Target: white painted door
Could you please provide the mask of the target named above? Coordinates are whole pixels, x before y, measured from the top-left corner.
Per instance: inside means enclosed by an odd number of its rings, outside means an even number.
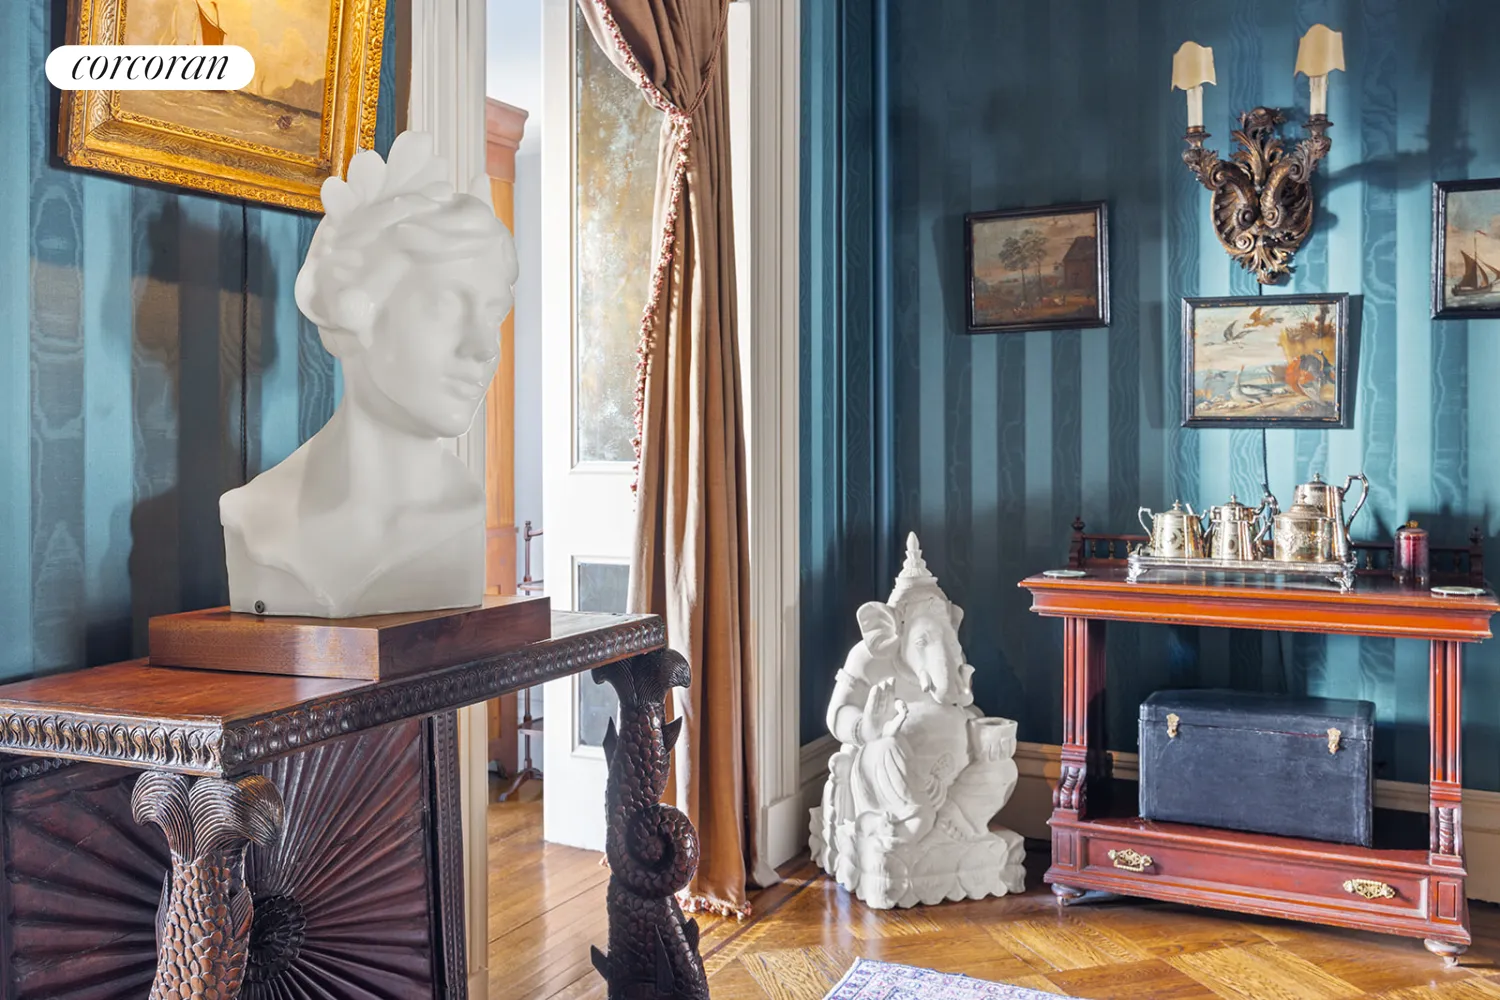
[[[633,526],[635,348],[651,260],[653,208],[660,116],[597,47],[572,0],[543,0],[543,385],[544,579],[554,609],[624,612]],[[548,684],[544,696],[544,837],[549,841],[602,850],[605,828],[603,734],[616,705],[612,690],[582,675]]]

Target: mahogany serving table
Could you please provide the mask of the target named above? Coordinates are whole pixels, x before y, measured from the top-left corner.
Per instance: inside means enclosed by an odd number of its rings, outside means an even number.
[[[1361,577],[1353,592],[1252,582],[1228,584],[1185,573],[1128,584],[1124,566],[1091,567],[1085,578],[1028,577],[1019,585],[1031,591],[1036,614],[1063,619],[1065,640],[1062,766],[1051,818],[1053,858],[1045,879],[1063,901],[1096,890],[1423,938],[1428,949],[1452,961],[1470,944],[1462,834],[1461,733],[1461,645],[1490,637],[1489,619],[1500,607],[1492,591],[1481,597],[1447,598],[1396,588],[1389,578]],[[1095,815],[1089,798],[1104,799],[1111,765],[1102,737],[1105,678],[1105,623],[1110,620],[1419,639],[1430,641],[1430,835],[1427,849],[1381,845],[1368,848],[1143,820],[1133,815]]]
[[[664,650],[664,624],[654,616],[554,613],[551,638],[450,668],[379,682],[172,669],[128,662],[0,686],[0,754],[0,792],[0,832],[4,877],[0,882],[0,988],[5,998],[231,998],[463,998],[467,992],[455,709],[521,688],[614,663],[595,677],[632,689],[621,705],[627,736],[634,711],[647,739],[622,739],[610,771],[649,773],[661,763],[641,756],[660,753],[661,697],[688,677],[680,658]],[[611,927],[610,961],[625,968],[631,926]],[[640,798],[652,787],[637,778],[630,784]]]

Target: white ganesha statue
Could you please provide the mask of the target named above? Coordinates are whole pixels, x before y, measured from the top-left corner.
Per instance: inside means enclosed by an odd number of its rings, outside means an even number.
[[[810,846],[814,860],[848,890],[873,908],[891,908],[1019,892],[1024,888],[1023,839],[1013,831],[990,828],[990,821],[1009,799],[1017,784],[1015,721],[985,716],[973,705],[972,666],[966,662],[957,634],[963,611],[949,601],[925,565],[915,533],[910,535],[904,564],[888,602],[868,602],[856,612],[862,635],[840,671],[826,721],[841,747],[832,757],[821,806],[811,811]]]

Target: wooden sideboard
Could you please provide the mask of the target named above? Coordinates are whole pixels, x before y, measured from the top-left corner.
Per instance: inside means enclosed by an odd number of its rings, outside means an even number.
[[[521,688],[599,667],[594,679],[628,687],[633,697],[621,699],[624,724],[644,735],[622,741],[609,772],[640,798],[665,779],[660,702],[671,685],[688,681],[686,666],[665,648],[664,624],[655,617],[554,613],[551,638],[460,665],[391,681],[371,682],[173,669],[129,662],[0,686],[0,831],[5,879],[0,880],[0,985],[7,1000],[140,1000],[145,997],[361,998],[404,997],[463,998],[467,993],[455,710]],[[651,935],[636,944],[648,959],[658,947],[659,928],[616,921],[612,887],[611,968],[631,976],[632,930]],[[629,813],[611,816],[612,837]]]
[[[1452,961],[1470,944],[1462,832],[1461,727],[1462,645],[1491,637],[1489,619],[1500,607],[1492,591],[1481,597],[1446,598],[1396,587],[1390,577],[1362,577],[1353,592],[1266,582],[1225,583],[1198,572],[1127,583],[1124,566],[1105,564],[1088,568],[1083,578],[1028,577],[1019,585],[1031,591],[1035,613],[1064,620],[1063,751],[1051,822],[1053,858],[1045,879],[1065,902],[1095,890],[1423,938],[1428,949]],[[1109,620],[1419,639],[1429,641],[1430,812],[1426,843],[1383,840],[1379,821],[1374,849],[1142,820],[1126,796],[1114,795],[1103,737],[1105,682],[1105,628]]]

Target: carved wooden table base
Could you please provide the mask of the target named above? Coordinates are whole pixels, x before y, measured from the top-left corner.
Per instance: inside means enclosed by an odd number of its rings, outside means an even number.
[[[664,724],[664,699],[673,687],[687,687],[692,677],[686,661],[674,651],[661,651],[593,670],[595,683],[611,683],[619,697],[620,729],[611,720],[603,743],[608,765],[606,854],[612,871],[607,896],[609,916],[609,954],[593,949],[593,964],[607,982],[609,1000],[707,1000],[709,994],[698,946],[697,922],[685,917],[674,895],[689,884],[698,867],[699,839],[686,814],[660,802],[668,780],[673,746],[681,730],[682,718]]]
[[[697,837],[683,814],[660,803],[677,726],[665,723],[664,700],[672,687],[690,681],[686,662],[665,650],[662,622],[655,617],[556,613],[552,639],[433,673],[373,683],[167,670],[133,662],[0,686],[0,752],[36,758],[0,768],[0,841],[6,845],[0,889],[0,1000],[20,996],[65,1000],[141,997],[154,959],[151,1000],[349,1000],[393,996],[461,1000],[467,995],[455,708],[520,687],[593,668],[620,693],[620,725],[609,742],[609,954],[595,956],[613,999],[700,1000],[708,996],[694,922],[684,919],[674,895],[697,870]],[[159,826],[165,841],[141,833],[137,823]],[[136,778],[120,765],[154,768]]]
[[[193,778],[162,772],[148,772],[137,780],[132,797],[132,811],[137,821],[161,827],[171,851],[172,865],[158,915],[158,965],[150,1000],[226,1000],[238,996],[245,970],[253,910],[251,896],[244,879],[245,850],[251,842],[269,847],[280,837],[284,807],[279,793],[267,778],[254,774],[236,780]]]

